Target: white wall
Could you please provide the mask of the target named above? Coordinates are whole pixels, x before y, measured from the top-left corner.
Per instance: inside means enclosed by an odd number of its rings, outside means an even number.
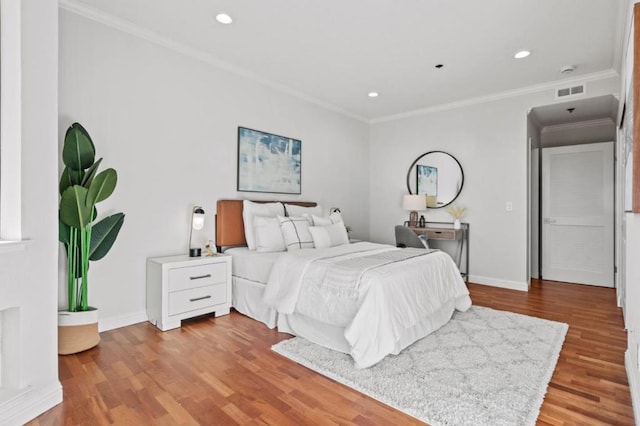
[[[627,258],[625,275],[626,287],[626,303],[625,316],[628,340],[628,346],[625,359],[627,373],[631,390],[633,406],[636,420],[640,420],[640,355],[639,351],[640,347],[640,268],[637,261],[640,251],[640,214],[626,213],[626,224]]]
[[[632,401],[636,422],[640,422],[640,314],[640,265],[637,260],[640,256],[640,214],[624,213],[624,238],[626,242],[625,252],[624,291],[625,295],[624,308],[625,326],[627,330],[628,344],[625,356],[626,369],[631,391]],[[627,80],[631,78],[633,63],[632,54],[623,56],[621,75],[625,76],[620,85],[622,93],[626,93]],[[629,2],[628,21],[625,40],[631,40],[630,46],[623,46],[622,52],[633,52],[633,38],[629,36],[631,29],[632,5],[638,1]],[[637,120],[638,114],[636,110],[634,121]]]
[[[406,191],[405,179],[407,170],[416,157],[430,150],[441,150],[451,153],[459,160],[464,170],[465,180],[462,192],[455,204],[468,207],[464,220],[470,223],[470,281],[526,290],[528,281],[527,270],[527,212],[529,208],[527,193],[528,155],[527,138],[527,113],[530,108],[555,103],[553,87],[539,92],[433,112],[426,114],[372,124],[371,131],[370,237],[375,241],[394,243],[393,226],[406,220],[407,213],[401,209],[401,197]],[[590,96],[618,93],[618,78],[608,78],[587,82]],[[425,214],[428,221],[452,221],[446,211],[429,209]],[[504,211],[507,200],[513,202],[513,212]]]
[[[195,204],[202,205],[206,213],[206,234],[214,240],[215,200],[222,198],[279,199],[318,201],[326,207],[340,207],[356,238],[367,238],[369,230],[368,124],[337,114],[187,56],[61,9],[60,14],[60,141],[67,126],[74,121],[82,123],[92,135],[99,156],[104,157],[103,167],[115,167],[119,174],[119,183],[112,197],[99,205],[100,213],[123,211],[126,215],[124,226],[111,252],[101,261],[92,263],[90,273],[89,303],[100,308],[100,326],[103,330],[145,319],[145,260],[153,256],[187,253],[190,209]],[[302,140],[302,195],[238,193],[236,187],[237,126],[248,127]],[[61,282],[61,307],[65,303]]]
[[[527,138],[531,141],[530,145],[529,162],[530,166],[529,173],[529,198],[530,202],[529,211],[529,242],[530,240],[528,260],[529,258],[529,276],[532,278],[539,278],[540,274],[540,261],[539,257],[540,241],[539,229],[540,197],[540,156],[541,152],[540,147],[541,132],[539,124],[532,113],[529,113],[527,123]]]
[[[62,391],[58,380],[57,355],[57,183],[57,54],[58,11],[57,3],[46,0],[34,0],[26,2],[13,1],[20,9],[21,39],[20,43],[21,61],[21,160],[19,165],[21,178],[21,237],[29,241],[21,251],[0,251],[0,310],[11,309],[17,314],[11,319],[16,321],[8,332],[18,334],[18,338],[4,349],[18,356],[18,361],[7,373],[11,375],[10,385],[20,396],[12,400],[0,392],[0,424],[20,424],[29,420],[62,400]],[[3,10],[9,4],[12,0],[2,0]]]
[[[612,121],[602,120],[590,121],[592,122],[574,123],[570,125],[545,127],[542,131],[542,146],[546,148],[551,147],[590,143],[608,142],[616,140],[616,126]]]

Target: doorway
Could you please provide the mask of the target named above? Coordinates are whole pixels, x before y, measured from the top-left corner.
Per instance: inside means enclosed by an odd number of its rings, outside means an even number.
[[[615,203],[614,158],[613,154],[617,133],[616,118],[618,110],[618,100],[612,95],[590,98],[581,97],[562,103],[532,108],[528,115],[528,133],[530,158],[529,169],[530,196],[529,227],[529,267],[529,277],[597,285],[614,286],[616,281],[615,266],[617,262],[615,244],[618,234],[618,212],[614,209]],[[589,193],[596,175],[584,170],[590,168],[598,167],[611,178],[609,183],[602,182],[607,188],[602,194],[608,194],[607,200],[602,199],[602,211],[609,215],[598,220],[603,224],[595,226],[593,194]],[[548,171],[553,169],[550,162],[559,167],[554,179],[552,174],[544,178]],[[607,146],[602,153],[593,152],[598,145]],[[599,246],[597,238],[605,242]]]
[[[607,142],[548,148],[542,148],[542,265],[543,279],[609,287],[614,287],[614,191],[613,142]]]

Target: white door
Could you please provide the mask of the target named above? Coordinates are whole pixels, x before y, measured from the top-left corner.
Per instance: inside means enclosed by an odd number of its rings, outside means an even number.
[[[543,149],[542,171],[543,175],[542,196],[542,275],[543,279],[612,287],[614,282],[614,219],[613,142],[579,145]]]

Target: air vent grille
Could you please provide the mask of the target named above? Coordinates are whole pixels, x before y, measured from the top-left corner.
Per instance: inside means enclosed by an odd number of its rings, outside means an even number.
[[[556,99],[559,99],[584,95],[586,91],[586,85],[583,83],[574,86],[568,87],[558,88],[556,91]]]

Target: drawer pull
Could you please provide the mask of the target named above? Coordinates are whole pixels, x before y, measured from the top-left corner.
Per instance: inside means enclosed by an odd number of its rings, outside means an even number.
[[[211,276],[211,274],[205,274],[207,275],[196,276],[190,277],[190,280],[195,280],[199,279],[210,278]]]
[[[208,296],[197,297],[199,298],[194,298],[188,299],[191,301],[189,302],[194,302],[202,300],[211,298],[211,295],[206,295]]]

